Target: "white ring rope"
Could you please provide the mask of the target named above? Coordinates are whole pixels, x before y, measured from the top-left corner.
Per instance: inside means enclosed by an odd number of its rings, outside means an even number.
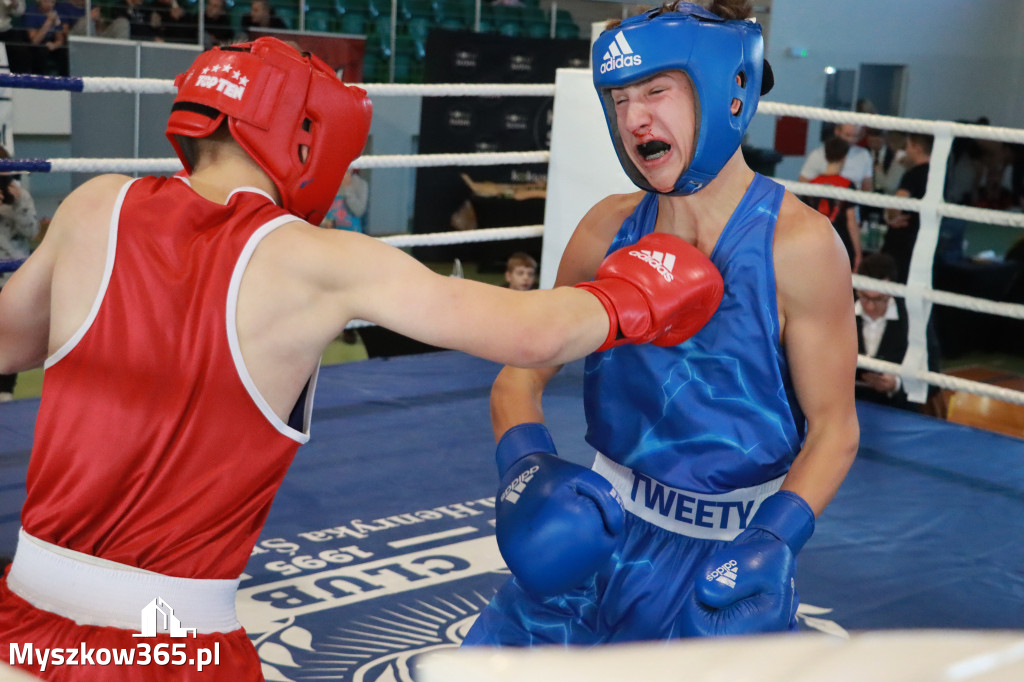
[[[901,376],[911,398],[922,399],[927,383],[951,390],[961,390],[1024,405],[1024,392],[926,371],[925,326],[931,303],[1024,320],[1024,305],[999,302],[930,289],[931,263],[937,241],[939,218],[945,216],[988,224],[1024,228],[1023,214],[944,203],[942,196],[945,169],[953,136],[1024,144],[1024,130],[860,113],[765,101],[758,103],[759,113],[777,116],[792,116],[835,123],[849,123],[881,129],[935,135],[927,193],[920,200],[779,179],[775,179],[790,191],[800,195],[839,199],[866,206],[918,212],[922,219],[908,285],[880,281],[854,275],[854,287],[905,297],[910,319],[910,347],[902,365],[859,356],[857,367]],[[465,154],[380,155],[359,157],[352,165],[357,169],[549,163],[550,153],[542,151]],[[554,97],[554,84],[360,84],[372,96],[525,96]],[[399,248],[433,245],[456,244],[543,236],[543,225],[380,237],[383,241]],[[148,173],[178,172],[182,166],[176,158],[158,159],[49,159],[51,172],[109,172]],[[81,79],[81,92],[104,93],[175,94],[174,81],[161,79],[89,77]],[[364,327],[370,323],[354,319],[347,328]]]
[[[541,237],[543,233],[543,225],[478,229],[463,231],[409,235],[395,235],[379,237],[378,239],[397,248],[410,248],[416,246],[447,245]]]
[[[872,371],[889,374],[900,375],[904,378],[913,378],[926,383],[933,384],[941,388],[953,391],[963,391],[988,397],[1024,406],[1024,392],[1006,388],[991,384],[973,381],[945,374],[918,370],[907,373],[903,370],[902,365],[864,356],[858,356],[857,367]]]
[[[1024,130],[1018,129],[860,113],[767,101],[760,101],[758,105],[758,112],[776,116],[792,116],[834,123],[851,123],[880,129],[935,134],[942,131],[954,136],[1024,144]],[[556,87],[551,84],[473,84],[457,83],[435,84],[400,84],[354,83],[372,96],[541,96],[554,97]],[[175,94],[176,90],[171,79],[100,77],[82,77],[82,92],[95,93]]]
[[[546,151],[504,152],[406,155],[383,155],[361,156],[352,163],[352,168],[359,169],[421,167],[466,166],[504,165],[538,163],[549,163],[550,153]],[[176,172],[182,170],[182,163],[175,157],[141,159],[124,158],[102,159],[62,158],[49,159],[52,172],[110,173],[114,172],[141,173]]]
[[[553,97],[555,93],[554,84],[469,84],[463,83],[427,84],[351,83],[364,90],[371,96],[431,96],[435,97],[482,96],[534,96]],[[82,92],[91,93],[175,94],[177,92],[173,80],[167,79],[111,77],[81,77]]]
[[[795,194],[829,198],[843,200],[866,206],[898,209],[906,211],[920,212],[923,205],[923,200],[843,188],[827,185],[816,184],[773,178],[777,182]],[[1024,213],[1018,213],[938,202],[934,209],[942,216],[954,217],[981,223],[1024,228]]]
[[[358,157],[351,166],[358,169],[413,167],[470,166],[541,163],[547,164],[550,160],[550,151],[531,151],[529,152],[502,152],[402,155],[375,155]]]
[[[874,279],[854,274],[853,281],[855,289],[871,291],[907,298],[911,296],[918,296],[933,303],[965,310],[996,315],[1018,319],[1024,319],[1024,304],[1000,302],[932,289],[922,289],[888,281]]]
[[[1024,143],[1024,130],[1019,129],[920,119],[915,119],[845,111],[798,105],[761,101],[758,105],[758,112],[779,116],[792,116],[834,123],[851,123],[863,126],[885,130],[897,130],[914,133],[924,133],[934,135],[945,133],[957,137],[993,140],[1014,143]]]

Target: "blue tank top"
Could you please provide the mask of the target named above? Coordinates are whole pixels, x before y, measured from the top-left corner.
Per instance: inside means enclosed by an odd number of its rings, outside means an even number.
[[[792,387],[788,364],[780,342],[772,244],[784,188],[757,174],[718,240],[710,257],[724,279],[724,296],[718,311],[701,331],[682,344],[664,349],[653,345],[626,345],[588,356],[585,363],[584,400],[588,429],[586,440],[610,459],[674,487],[704,493],[718,493],[762,483],[786,473],[804,441],[806,424]],[[648,193],[621,226],[608,252],[633,244],[654,229],[658,208],[658,194]]]

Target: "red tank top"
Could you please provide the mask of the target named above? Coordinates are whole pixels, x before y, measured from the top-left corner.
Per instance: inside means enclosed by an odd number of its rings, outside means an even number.
[[[278,488],[299,445],[308,439],[308,409],[297,431],[275,415],[253,385],[239,352],[234,322],[239,280],[258,241],[277,226],[296,219],[257,191],[236,191],[224,206],[204,200],[181,179],[146,177],[126,185],[113,212],[105,276],[89,317],[72,339],[48,360],[27,481],[28,495],[22,513],[22,525],[30,535],[66,548],[167,575],[190,578],[231,579],[242,573]]]

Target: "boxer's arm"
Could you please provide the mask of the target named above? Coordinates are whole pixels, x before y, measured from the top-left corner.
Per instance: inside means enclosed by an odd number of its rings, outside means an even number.
[[[50,308],[50,294],[54,260],[53,251],[45,239],[43,243],[13,275],[0,291],[0,373],[11,374],[40,366],[46,358],[48,343]]]
[[[299,342],[325,347],[352,318],[366,320],[431,345],[459,350],[493,361],[524,366],[551,366],[582,356],[599,346],[608,333],[610,320],[599,299],[587,292],[566,287],[549,290],[518,292],[489,284],[439,275],[401,251],[372,238],[355,233],[324,230],[295,222],[267,236],[263,252],[274,256],[263,261],[283,276],[263,277],[270,282],[288,282],[288,290],[254,290],[256,300],[279,299],[293,302],[279,311],[280,324]]]
[[[113,174],[99,176],[86,182],[68,195],[57,209],[41,244],[11,277],[0,293],[0,372],[16,372],[40,366],[50,351],[62,346],[86,318],[101,282],[105,261],[111,209],[121,188],[130,178]]]
[[[509,366],[504,367],[495,380],[491,390],[490,403],[491,419],[496,441],[512,427],[524,423],[533,422],[544,423],[542,398],[545,387],[560,369],[561,365],[556,366],[532,369]]]
[[[604,257],[618,228],[643,196],[642,192],[625,195],[613,195],[599,202],[586,214],[572,234],[562,255],[554,284],[558,286],[570,286],[592,280]],[[562,367],[558,365],[539,369],[526,369],[508,366],[501,371],[492,386],[491,403],[492,425],[496,441],[509,429],[520,423],[535,422],[543,423],[542,394],[547,384]]]
[[[432,345],[460,350],[493,361],[530,367],[557,364],[583,356],[598,346],[608,334],[610,319],[598,299],[586,292],[565,287],[548,290],[520,292],[488,284],[436,274],[398,250],[374,242],[367,246],[366,259],[375,265],[351,289],[354,317],[367,320]]]
[[[597,348],[603,340],[593,343],[593,333],[602,328],[607,336],[609,322],[607,314],[597,314],[593,306],[597,299],[587,292],[571,289],[568,285],[591,279],[604,258],[614,232],[636,204],[642,193],[619,195],[600,202],[583,220],[569,242],[555,289],[519,292],[480,283],[437,276],[408,257],[401,263],[394,261],[404,274],[385,278],[369,273],[361,280],[363,284],[376,281],[369,296],[356,297],[366,306],[353,316],[369,320],[434,345],[458,349],[489,359],[524,367],[551,367],[581,357]],[[567,258],[574,263],[568,274],[564,272]],[[586,244],[586,249],[575,248],[575,244]],[[577,293],[585,293],[588,299],[578,298]]]
[[[797,397],[807,419],[808,431],[804,445],[792,466],[783,486],[806,500],[816,515],[820,514],[835,494],[852,464],[858,446],[859,430],[854,399],[854,382],[856,371],[857,343],[849,260],[829,222],[801,204],[797,206],[784,204],[779,226],[788,219],[786,227],[777,233],[774,254],[780,313],[784,319],[783,341]],[[800,202],[787,193],[787,201]]]

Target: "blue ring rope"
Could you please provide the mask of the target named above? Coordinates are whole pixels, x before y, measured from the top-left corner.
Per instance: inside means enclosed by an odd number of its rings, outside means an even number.
[[[19,268],[24,263],[26,259],[22,258],[23,259],[14,259],[0,260],[0,273],[13,272]]]
[[[51,172],[51,161],[46,159],[0,159],[0,172]]]
[[[84,87],[83,79],[79,77],[47,76],[28,74],[0,73],[0,87],[30,88],[44,90],[82,92]]]

